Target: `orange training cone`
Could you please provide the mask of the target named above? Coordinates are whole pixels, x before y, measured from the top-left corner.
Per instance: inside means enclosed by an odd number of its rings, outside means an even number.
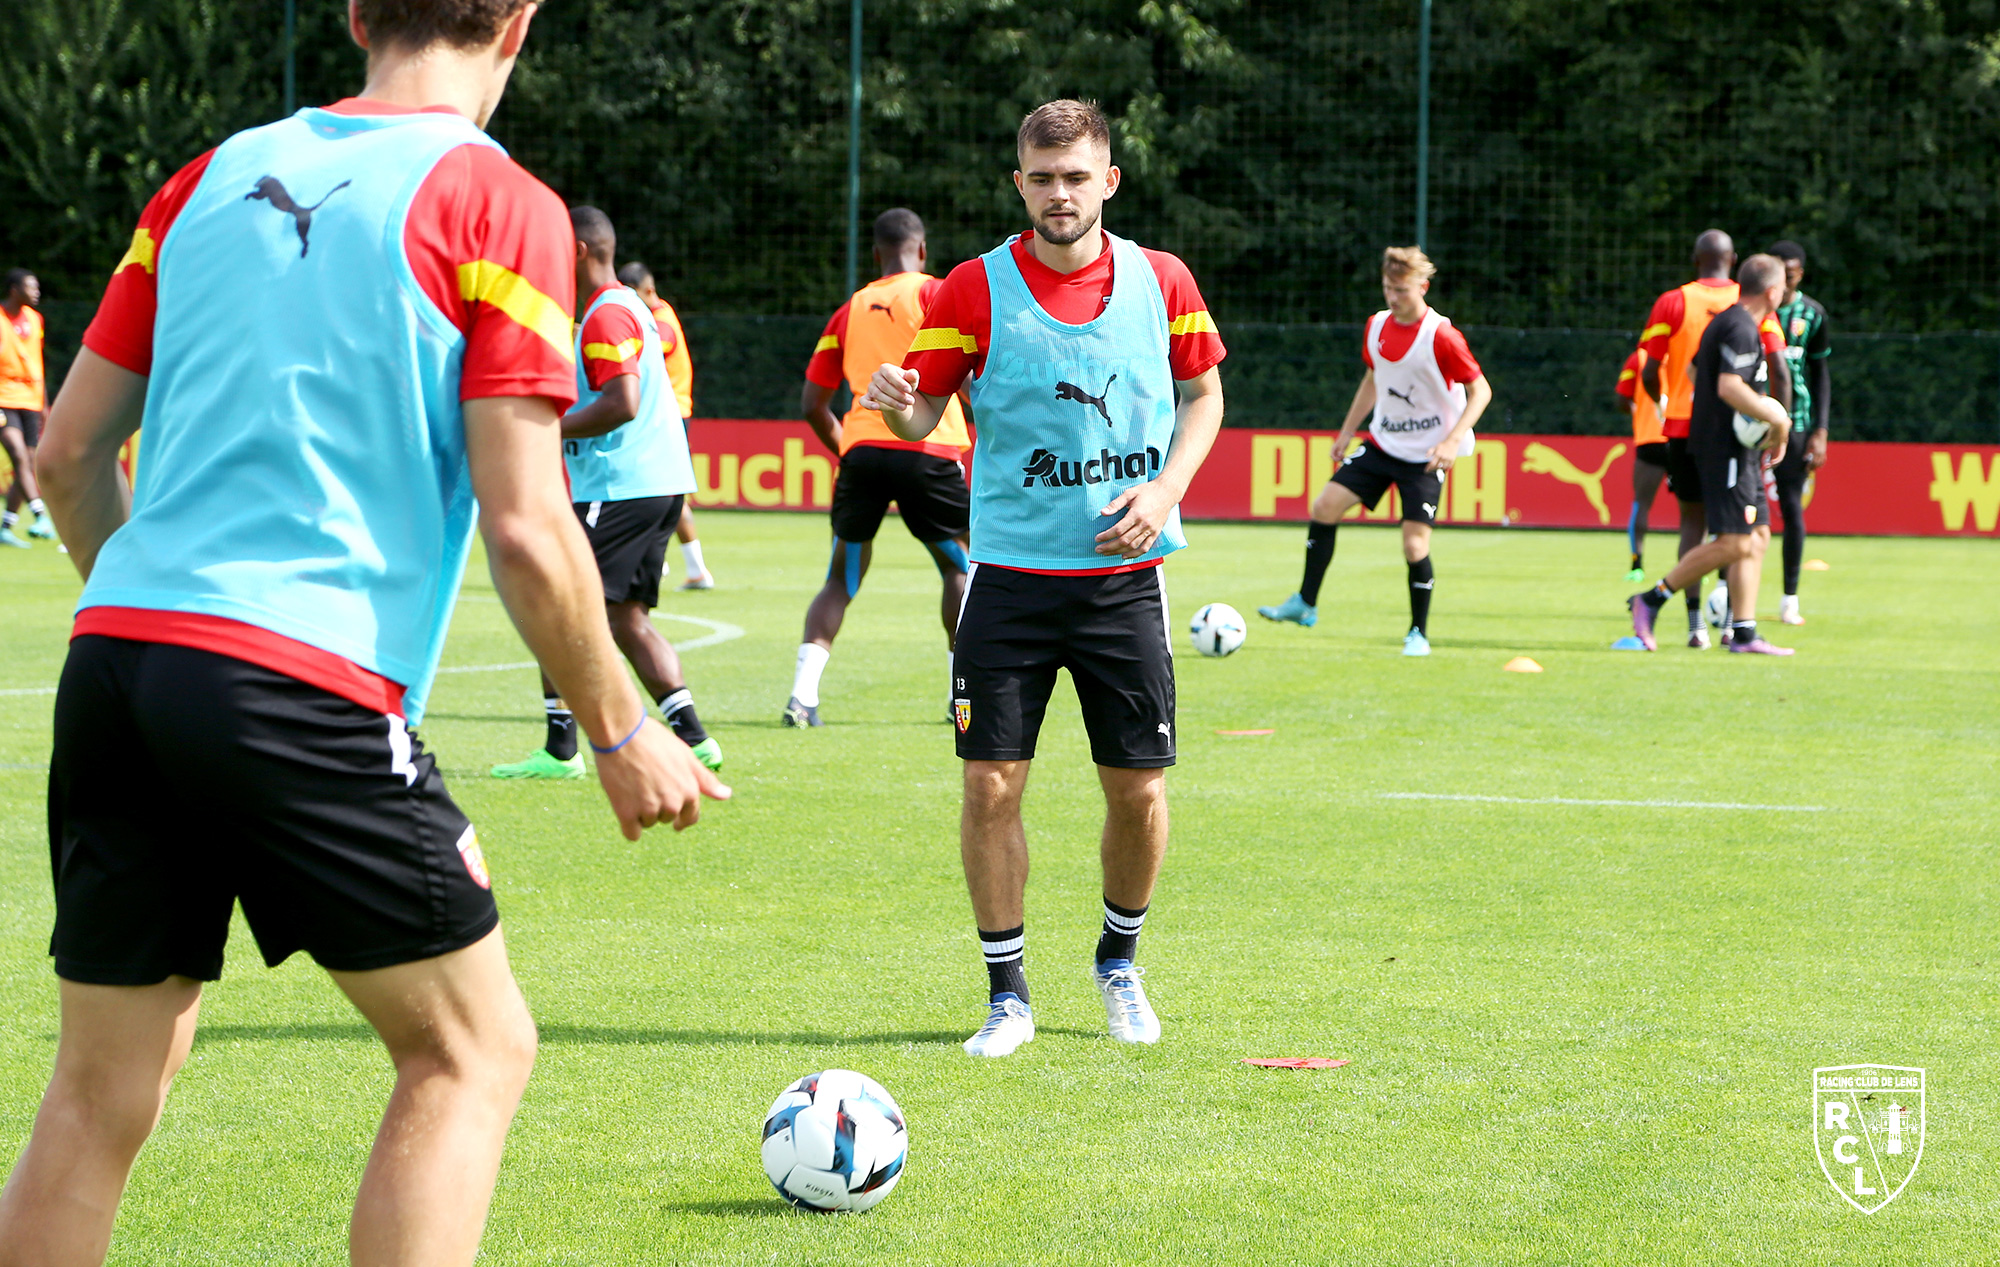
[[[1503,667],[1503,671],[1522,673],[1540,673],[1545,670],[1533,659],[1523,656],[1517,656],[1506,663]]]

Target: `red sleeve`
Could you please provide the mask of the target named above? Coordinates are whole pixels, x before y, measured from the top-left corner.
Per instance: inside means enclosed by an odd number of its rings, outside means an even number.
[[[920,288],[918,300],[920,309],[928,312],[945,283],[943,278],[927,278]]]
[[[1369,346],[1368,332],[1374,322],[1372,316],[1369,321],[1364,323],[1362,328],[1363,340],[1361,351],[1363,364],[1367,369],[1372,370],[1373,366],[1372,352]]]
[[[1650,360],[1664,363],[1671,336],[1678,330],[1685,316],[1685,297],[1680,289],[1675,289],[1662,293],[1653,305],[1640,340],[1640,348]]]
[[[601,390],[608,381],[621,375],[637,375],[641,373],[640,357],[643,351],[643,332],[638,316],[621,304],[607,302],[599,306],[582,325],[581,338],[585,376],[592,390]]]
[[[842,304],[830,317],[810,359],[805,374],[807,380],[822,388],[836,389],[843,384],[845,376],[842,342],[847,330],[850,308],[850,304]]]
[[[655,319],[655,325],[662,349],[663,356],[671,357],[678,344],[678,339],[673,324],[664,317],[656,314]]]
[[[1463,334],[1455,325],[1446,324],[1440,328],[1433,341],[1434,357],[1447,384],[1467,384],[1479,378],[1483,372],[1471,352]]]
[[[1642,354],[1635,350],[1622,366],[1615,388],[1617,394],[1628,399],[1634,399],[1638,387],[1640,370],[1642,365]]]
[[[1216,325],[1192,276],[1183,261],[1171,254],[1147,249],[1145,253],[1154,269],[1167,305],[1169,320],[1169,354],[1172,377],[1178,381],[1192,380],[1219,364],[1227,354]]]
[[[920,375],[919,389],[927,395],[942,397],[956,393],[968,377],[980,371],[990,339],[991,316],[990,297],[983,261],[974,258],[955,267],[938,289],[933,302],[926,309],[923,324],[904,359],[903,367],[917,369]]]
[[[157,260],[160,244],[204,175],[215,150],[208,151],[180,170],[155,193],[143,210],[127,251],[113,272],[96,315],[83,336],[84,346],[127,370],[144,375],[150,373],[157,302]]]
[[[1787,347],[1782,330],[1774,315],[1768,315],[1761,324],[1759,330],[1763,350],[1768,355],[1782,355]]]
[[[460,399],[510,396],[547,398],[560,412],[569,409],[576,397],[571,337],[575,292],[572,227],[560,197],[490,145],[467,144],[448,153],[426,177],[412,202],[405,228],[405,252],[419,285],[468,340],[461,373]]]

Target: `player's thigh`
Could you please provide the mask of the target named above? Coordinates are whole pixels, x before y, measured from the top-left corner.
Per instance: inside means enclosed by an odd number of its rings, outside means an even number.
[[[835,482],[829,515],[834,537],[845,542],[870,542],[875,538],[893,495],[881,478],[879,455],[885,451],[859,444],[843,455]]]
[[[15,423],[20,429],[23,441],[28,449],[32,450],[38,447],[41,438],[45,416],[44,411],[34,410],[11,410]]]
[[[671,496],[576,504],[574,508],[583,527],[596,560],[607,603],[638,602],[649,610],[656,607],[667,547],[686,497]]]
[[[1666,445],[1663,441],[1638,446],[1634,460],[1632,479],[1636,498],[1643,503],[1649,505],[1667,476],[1666,461]]]
[[[470,945],[432,957],[368,971],[333,971],[331,977],[383,1039],[393,1056],[432,1055],[456,1062],[469,1056],[531,1061],[535,1042],[534,1025],[510,967],[502,931],[497,927]]]
[[[914,538],[928,546],[966,536],[969,525],[969,494],[960,464],[952,460],[912,451],[897,484],[896,501],[906,528]]]
[[[267,963],[274,964],[303,949],[329,970],[367,971],[444,954],[471,944],[490,932],[499,919],[476,832],[447,792],[434,760],[403,721],[270,670],[207,652],[165,646],[156,648],[136,689],[146,717],[164,717],[154,739],[176,745],[161,762],[170,780],[228,817],[237,843],[226,860],[232,885]]]
[[[1380,451],[1372,441],[1366,441],[1348,455],[1336,470],[1321,497],[1329,501],[1329,510],[1342,516],[1355,504],[1363,505],[1372,511],[1379,504],[1387,490],[1397,482],[1399,464]],[[1320,506],[1315,504],[1315,513],[1319,514]]]
[[[1666,442],[1665,469],[1669,489],[1677,499],[1685,503],[1700,503],[1702,496],[1702,477],[1689,441],[1683,437],[1670,437]]]
[[[171,703],[165,716],[140,689],[147,662],[158,646],[87,634],[71,640],[56,699],[48,799],[48,824],[56,913],[51,943],[57,974],[67,981],[104,986],[149,986],[176,976],[209,981],[219,977],[236,889],[234,860],[241,846],[239,823],[228,802],[213,800],[207,788],[177,775],[168,764],[190,739],[186,732],[210,729],[222,701],[192,696]]]
[[[958,757],[971,761],[1025,761],[1033,758],[1044,715],[1064,656],[1068,614],[1060,592],[1061,579],[1036,576],[1000,568],[975,566],[968,578],[953,655],[952,704]]]
[[[1442,498],[1443,476],[1441,472],[1423,470],[1423,464],[1407,463],[1397,482],[1401,504],[1401,520],[1406,525],[1418,525],[1424,528],[1427,541],[1429,527],[1433,524]]]
[[[1158,567],[1090,579],[1099,590],[1092,604],[1070,624],[1065,665],[1071,672],[1095,763],[1102,767],[1137,769],[1167,767],[1175,762],[1176,691],[1171,646],[1170,617],[1161,571]]]

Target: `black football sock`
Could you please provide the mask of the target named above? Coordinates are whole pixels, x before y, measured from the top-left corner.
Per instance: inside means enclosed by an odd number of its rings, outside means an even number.
[[[1663,578],[1656,586],[1640,595],[1640,599],[1657,612],[1673,594],[1672,590]]]
[[[1129,909],[1113,903],[1107,898],[1104,902],[1104,922],[1095,957],[1099,964],[1114,959],[1132,960],[1136,953],[1136,947],[1148,908]]]
[[[1756,623],[1754,619],[1748,620],[1733,620],[1731,627],[1731,641],[1735,644],[1746,644],[1754,641],[1758,637]]]
[[[1008,930],[993,932],[981,929],[978,933],[989,974],[990,993],[995,996],[1004,993],[1013,993],[1026,1005],[1029,1001],[1029,993],[1024,970],[1024,924]]]
[[[708,736],[695,711],[690,690],[684,686],[670,693],[658,702],[663,718],[678,737],[691,747],[706,740]]]
[[[576,756],[578,750],[576,724],[572,713],[560,696],[546,696],[544,701],[547,729],[545,748],[549,755],[561,761],[567,761]]]
[[[1407,570],[1412,626],[1427,638],[1427,624],[1434,584],[1433,564],[1428,556],[1420,561],[1407,564]]]
[[[1309,523],[1307,538],[1305,566],[1299,591],[1301,599],[1309,606],[1316,606],[1324,576],[1334,555],[1338,524],[1324,524],[1314,521]]]
[[[1631,556],[1631,571],[1638,571],[1642,570],[1642,555],[1634,552]]]

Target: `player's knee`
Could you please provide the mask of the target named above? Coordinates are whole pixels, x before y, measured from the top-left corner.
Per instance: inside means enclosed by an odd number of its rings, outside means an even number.
[[[1166,803],[1165,773],[1160,769],[1116,770],[1106,768],[1101,780],[1109,809],[1114,816],[1130,819],[1145,819],[1164,812]]]
[[[1340,495],[1335,491],[1339,486],[1328,482],[1315,497],[1310,512],[1311,518],[1315,521],[1323,523],[1335,523],[1345,508],[1341,503]]]
[[[967,813],[977,818],[983,818],[1018,810],[1022,789],[1011,776],[1011,767],[1017,763],[967,761],[964,773],[964,802]]]
[[[65,1127],[114,1150],[135,1154],[150,1134],[159,1117],[174,1069],[158,1071],[121,1065],[67,1063],[60,1061],[48,1090],[49,1109]]]

